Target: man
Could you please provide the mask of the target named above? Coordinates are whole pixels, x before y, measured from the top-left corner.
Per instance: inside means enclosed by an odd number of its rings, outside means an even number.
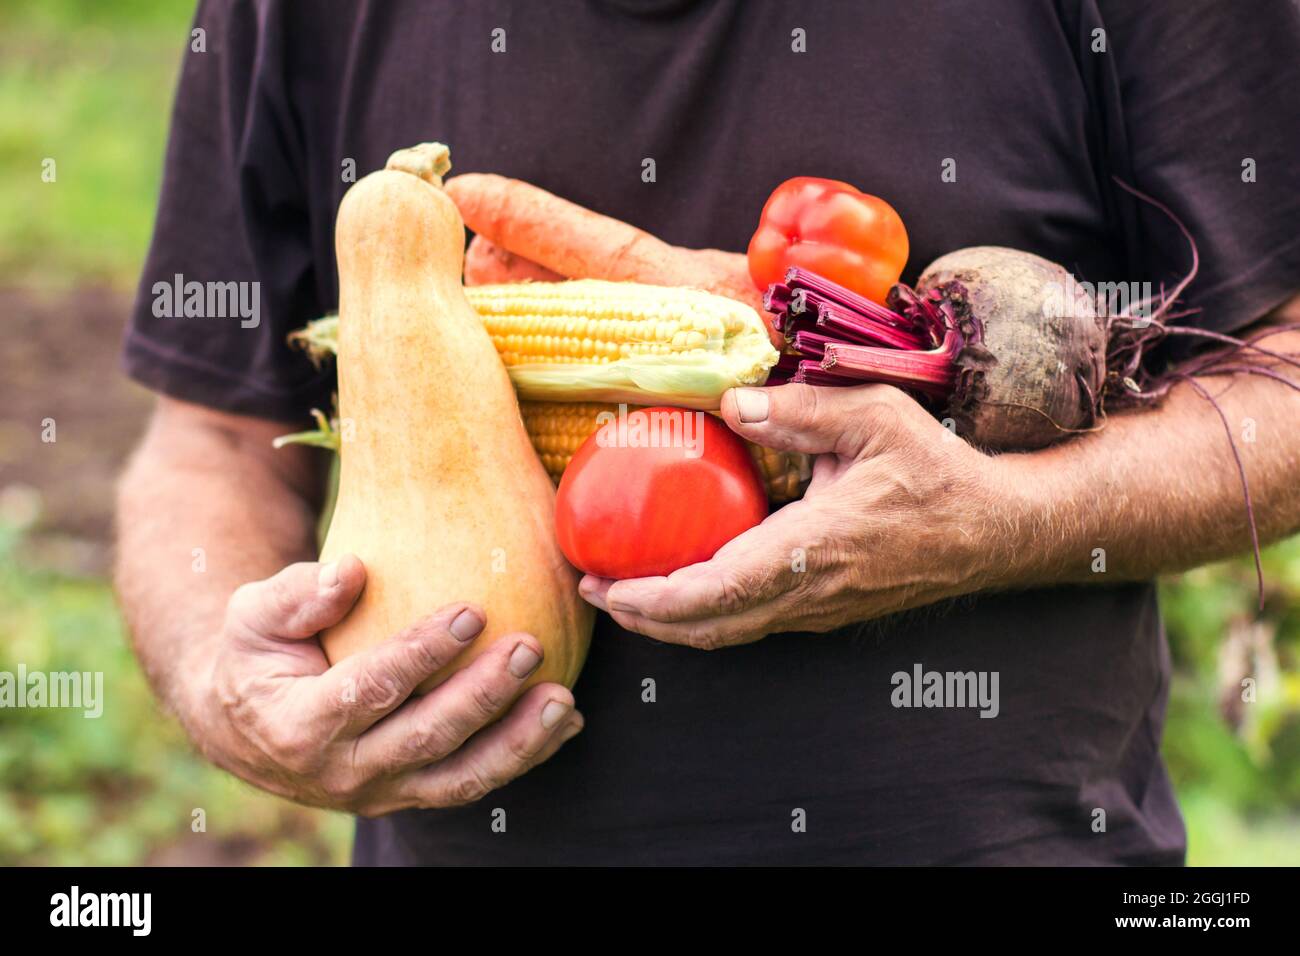
[[[1202,270],[1185,297],[1202,327],[1230,333],[1294,312],[1300,254],[1295,168],[1300,14],[1286,0],[1257,4],[1247,18],[1218,3],[888,3],[801,5],[614,0],[527,5],[209,3],[198,8],[207,51],[185,54],[154,241],[124,355],[128,372],[163,397],[121,487],[119,587],[141,659],[157,690],[212,760],[266,790],[359,813],[358,863],[1181,863],[1185,832],[1158,752],[1170,671],[1151,577],[1242,551],[1249,543],[1240,483],[1217,411],[1184,386],[1153,411],[1112,416],[1101,431],[1034,453],[990,458],[953,439],[904,394],[885,387],[740,391],[724,401],[727,424],[755,441],[824,455],[794,533],[779,511],[743,548],[666,580],[584,583],[584,595],[605,610],[576,691],[542,685],[507,706],[541,650],[486,653],[457,684],[414,699],[409,691],[483,626],[480,610],[456,604],[329,670],[312,635],[343,616],[365,583],[363,563],[312,564],[325,467],[319,452],[270,449],[270,440],[328,403],[333,382],[283,346],[286,333],[337,304],[331,227],[341,194],[394,149],[433,138],[450,143],[457,168],[514,175],[685,246],[743,250],[768,191],[791,174],[840,178],[888,199],[901,213],[913,239],[906,280],[941,252],[980,243],[1018,247],[1060,261],[1086,280],[1172,282],[1188,268],[1188,248],[1173,226],[1114,186],[1115,176],[1167,201],[1196,236]],[[1239,441],[1262,538],[1272,541],[1300,527],[1300,399],[1276,380],[1245,374],[1211,383],[1232,431],[1252,419],[1256,441]],[[260,283],[261,323],[155,316],[150,289],[174,278]],[[920,707],[898,688],[928,672],[974,674],[994,696],[986,707]],[[808,553],[809,574],[785,574],[793,540]],[[355,704],[337,703],[346,680],[363,690]],[[1274,349],[1300,350],[1300,335],[1275,336]]]

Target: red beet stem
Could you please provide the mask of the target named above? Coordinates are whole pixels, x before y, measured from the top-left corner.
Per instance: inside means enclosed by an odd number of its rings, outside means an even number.
[[[833,386],[878,382],[909,389],[924,399],[949,400],[960,376],[956,360],[966,343],[967,334],[955,319],[951,305],[934,293],[924,297],[898,284],[890,292],[888,309],[807,270],[795,267],[786,274],[786,283],[772,284],[764,295],[765,307],[776,314],[773,324],[797,355],[783,355],[768,379],[773,384],[788,382]]]
[[[912,329],[912,323],[905,317],[817,274],[798,267],[792,267],[787,271],[785,284],[794,290],[804,290],[821,298],[845,307],[849,310],[884,324],[903,329]]]
[[[787,286],[777,283],[772,283],[763,294],[763,306],[765,310],[779,315],[787,309],[790,303],[791,293]]]
[[[816,325],[839,337],[868,344],[879,344],[897,348],[915,349],[924,348],[930,344],[925,336],[915,331],[915,325],[896,313],[875,307],[870,315],[859,311],[856,306],[843,300],[853,295],[847,290],[829,296],[803,287],[772,286],[770,299],[775,302],[786,301],[785,313],[788,317],[784,322],[815,319]],[[828,289],[834,285],[814,276]],[[795,275],[795,281],[810,281]],[[806,277],[814,274],[802,273]],[[781,290],[788,290],[784,296]]]
[[[824,386],[842,386],[860,384],[859,381],[825,370],[818,361],[808,360],[803,360],[789,381],[797,383]]]
[[[800,330],[796,332],[793,338],[793,347],[802,355],[812,359],[820,360],[823,356],[825,347],[838,340],[826,335],[816,332]]]
[[[928,343],[918,335],[879,322],[863,321],[861,317],[848,311],[824,305],[819,307],[817,321],[818,326],[845,339],[860,341],[864,344],[877,344],[893,348],[910,350],[923,349]]]
[[[950,394],[957,381],[957,368],[954,360],[963,343],[960,334],[951,329],[941,347],[928,351],[909,351],[836,343],[826,344],[821,368],[836,374],[864,381],[878,382],[921,391],[937,397],[944,397]]]
[[[772,373],[783,372],[787,374],[792,374],[796,371],[801,360],[799,356],[784,353],[779,356],[778,361],[772,370]]]

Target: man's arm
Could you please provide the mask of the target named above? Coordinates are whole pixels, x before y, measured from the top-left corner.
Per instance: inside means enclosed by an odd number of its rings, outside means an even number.
[[[139,657],[159,698],[184,719],[186,710],[178,706],[179,680],[188,660],[210,656],[231,595],[241,584],[270,576],[292,562],[315,560],[314,528],[325,482],[321,452],[300,445],[274,450],[271,441],[287,427],[161,397],[144,436],[121,479],[118,497],[117,588]]]
[[[410,697],[421,682],[455,657],[484,628],[483,610],[467,604],[450,605],[375,646],[330,667],[314,635],[344,617],[365,584],[365,569],[353,555],[326,566],[312,561],[314,523],[322,493],[322,469],[307,448],[272,452],[270,441],[283,427],[164,398],[120,484],[117,587],[139,657],[156,690],[211,760],[258,786],[304,802],[375,814],[408,807],[450,806],[475,800],[545,760],[583,726],[567,688],[543,683],[518,696],[522,685],[541,663],[543,650],[534,636],[519,634],[501,640],[429,694]]]
[[[1010,481],[1028,495],[1027,549],[1007,549],[1012,559],[1011,584],[1148,578],[1242,553],[1251,547],[1242,483],[1229,442],[1229,430],[1245,469],[1261,544],[1268,544],[1300,529],[1300,393],[1264,376],[1239,374],[1201,379],[1199,384],[1218,402],[1222,415],[1187,383],[1177,386],[1158,409],[1111,416],[1102,431],[1032,454],[1006,456],[1002,463]],[[1285,331],[1270,336],[1260,344],[1276,352],[1300,354],[1300,331]],[[1273,317],[1275,323],[1297,321],[1299,296]],[[1105,574],[1093,572],[1093,550],[1105,549]],[[1300,383],[1300,370],[1273,363],[1272,369]],[[1244,351],[1244,361],[1272,361]]]

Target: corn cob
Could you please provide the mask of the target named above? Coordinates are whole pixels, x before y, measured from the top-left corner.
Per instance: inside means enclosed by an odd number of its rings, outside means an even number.
[[[468,287],[464,293],[483,319],[521,399],[556,401],[606,401],[716,409],[722,393],[733,386],[762,384],[778,358],[762,320],[753,309],[734,300],[693,289],[593,280],[536,282]],[[338,317],[328,316],[291,335],[291,341],[305,347],[316,358],[336,351]]]
[[[553,481],[558,482],[573,455],[587,438],[598,429],[597,416],[603,412],[618,415],[618,405],[610,403],[570,403],[521,401],[520,408],[526,430],[540,459]],[[801,494],[811,472],[808,456],[795,452],[783,452],[746,442],[763,478],[771,502],[778,504],[793,500]],[[628,406],[628,412],[635,411],[638,406]]]
[[[727,387],[763,383],[778,357],[768,338],[765,325],[753,309],[733,300],[694,289],[592,280],[535,282],[467,287],[466,295],[482,317],[522,400],[637,402],[714,409]]]
[[[600,364],[637,355],[664,355],[721,348],[728,335],[733,336],[744,329],[744,306],[726,299],[687,289],[646,286],[632,283],[578,282],[501,284],[468,288],[467,295],[481,315],[506,365],[577,363]]]

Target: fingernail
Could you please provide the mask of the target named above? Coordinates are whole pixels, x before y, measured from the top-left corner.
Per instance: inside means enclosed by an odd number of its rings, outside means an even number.
[[[578,720],[573,721],[560,732],[560,742],[564,743],[576,736],[583,728],[583,724]]]
[[[321,590],[328,590],[333,588],[339,583],[339,565],[337,561],[325,564],[321,568],[319,574],[318,583]]]
[[[743,423],[758,423],[766,420],[769,413],[770,398],[765,390],[752,388],[736,389],[735,399],[739,421]]]
[[[635,613],[637,608],[617,601],[609,602],[608,609],[611,611],[615,611],[623,613]]]
[[[475,612],[467,608],[461,612],[452,622],[449,629],[453,637],[460,642],[468,642],[482,631],[484,624],[483,619]]]
[[[510,657],[508,664],[508,671],[517,678],[522,679],[527,677],[536,670],[541,661],[541,656],[527,644],[521,642],[516,647]]]
[[[569,704],[553,699],[546,704],[541,713],[541,722],[544,729],[551,730],[556,727],[563,718],[570,712],[571,708]]]

